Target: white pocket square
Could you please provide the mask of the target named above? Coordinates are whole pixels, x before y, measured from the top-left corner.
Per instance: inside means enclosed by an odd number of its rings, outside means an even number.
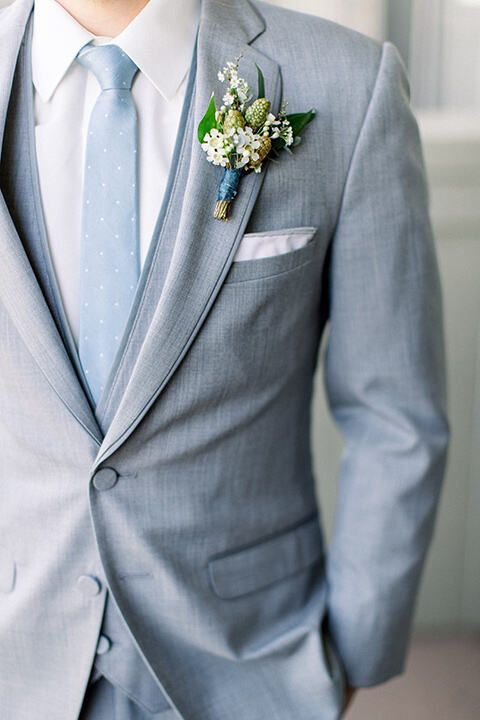
[[[317,228],[312,226],[306,226],[304,227],[289,228],[270,231],[265,231],[249,233],[245,233],[240,242],[235,255],[234,262],[273,257],[300,249],[308,243],[316,233]]]

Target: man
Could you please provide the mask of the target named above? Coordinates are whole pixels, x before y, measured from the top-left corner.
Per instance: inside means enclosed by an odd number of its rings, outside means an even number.
[[[341,717],[355,689],[381,684],[404,670],[415,600],[436,514],[447,448],[441,300],[418,129],[408,103],[408,83],[397,50],[329,22],[254,0],[102,0],[16,0],[0,13],[1,204],[0,209],[0,429],[2,494],[0,552],[0,707],[3,720],[149,719],[222,720],[330,720]],[[222,97],[219,69],[241,54],[240,74],[254,87],[259,65],[274,113],[286,99],[291,113],[315,107],[318,113],[294,151],[245,176],[227,223],[212,216],[219,176],[199,145],[196,131],[212,92]],[[331,410],[345,440],[335,531],[327,553],[310,460],[310,409],[319,342],[329,321],[325,382]]]

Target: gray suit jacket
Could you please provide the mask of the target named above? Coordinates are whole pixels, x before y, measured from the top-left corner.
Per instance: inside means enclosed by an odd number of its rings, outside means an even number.
[[[333,720],[340,715],[345,681],[359,687],[381,683],[403,671],[420,576],[433,531],[446,458],[447,440],[441,299],[418,129],[408,103],[408,82],[397,50],[326,21],[250,0],[203,0],[200,28],[167,191],[131,318],[107,389],[96,410],[91,407],[71,345],[61,333],[24,248],[12,209],[0,198],[0,709],[5,720],[75,720],[81,705],[101,624],[106,585],[129,627],[134,642],[179,716],[188,720],[292,720]],[[195,133],[211,93],[223,94],[216,70],[242,52],[241,74],[255,87],[256,63],[262,68],[274,112],[286,97],[291,111],[317,107],[317,116],[293,155],[245,177],[227,224],[211,217],[219,170],[207,163]],[[334,535],[327,553],[311,464],[310,427],[312,387],[320,340],[329,323],[324,377],[331,410],[345,440]],[[0,143],[3,135],[16,63],[33,0],[17,0],[0,14]],[[239,262],[232,260],[245,232],[307,229],[316,228],[307,246],[281,255]],[[25,180],[24,199],[38,209],[38,187]]]

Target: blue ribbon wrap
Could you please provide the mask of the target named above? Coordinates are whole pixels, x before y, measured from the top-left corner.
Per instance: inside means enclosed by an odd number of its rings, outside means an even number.
[[[240,179],[244,171],[240,168],[233,169],[229,168],[226,168],[218,188],[217,201],[227,200],[230,201],[234,199],[238,191]]]

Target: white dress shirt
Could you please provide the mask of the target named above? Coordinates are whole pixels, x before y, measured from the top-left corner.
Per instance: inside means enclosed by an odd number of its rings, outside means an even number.
[[[82,46],[92,40],[94,44],[112,42],[122,48],[139,67],[132,86],[132,93],[138,116],[140,262],[143,266],[165,190],[177,133],[200,12],[200,0],[150,0],[124,30],[114,38],[94,35],[79,23],[55,0],[35,0],[32,41],[32,77],[33,81],[36,149],[42,203],[50,251],[65,310],[74,338],[78,342],[80,283],[80,244],[85,144],[89,117],[100,90],[96,77],[74,59]]]

